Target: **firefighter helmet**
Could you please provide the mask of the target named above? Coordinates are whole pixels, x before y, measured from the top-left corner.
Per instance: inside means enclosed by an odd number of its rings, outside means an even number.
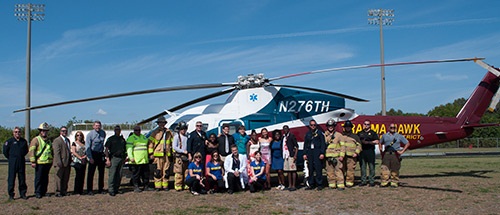
[[[41,123],[38,128],[38,130],[43,130],[48,131],[49,129],[49,125],[45,122],[43,123]]]
[[[182,121],[181,120],[178,124],[178,129],[180,130],[187,129],[188,126],[187,126],[186,122]]]
[[[326,124],[326,126],[334,126],[335,127],[337,123],[336,122],[334,119],[329,119]]]
[[[345,120],[344,127],[351,127],[352,129],[353,125],[352,122],[349,120],[347,120],[346,122]]]

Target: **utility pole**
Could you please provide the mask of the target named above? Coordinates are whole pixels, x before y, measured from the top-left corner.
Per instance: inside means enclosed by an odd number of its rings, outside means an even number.
[[[27,21],[28,25],[27,35],[26,72],[26,108],[29,108],[31,105],[30,99],[31,93],[31,83],[30,79],[31,71],[31,21],[43,21],[45,16],[44,12],[45,4],[33,4],[29,3],[27,4],[15,4],[14,14],[19,21]],[[31,128],[30,123],[31,119],[30,118],[30,110],[27,110],[25,120],[25,139],[30,142],[30,132]]]
[[[380,25],[380,64],[384,65],[384,52],[383,29],[382,25],[391,25],[394,20],[394,9],[369,9],[368,12],[368,23],[374,25]],[[384,117],[386,114],[386,102],[385,79],[385,67],[381,65],[381,82],[382,110],[381,112]]]

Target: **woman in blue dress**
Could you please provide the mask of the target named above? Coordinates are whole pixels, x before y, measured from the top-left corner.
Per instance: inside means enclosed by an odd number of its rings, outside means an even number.
[[[281,190],[285,189],[284,182],[284,174],[283,172],[284,162],[282,150],[282,134],[280,130],[275,130],[272,132],[273,136],[273,141],[271,144],[271,153],[272,157],[271,168],[276,171],[277,171],[278,175],[278,180],[279,184],[277,188],[277,189]]]

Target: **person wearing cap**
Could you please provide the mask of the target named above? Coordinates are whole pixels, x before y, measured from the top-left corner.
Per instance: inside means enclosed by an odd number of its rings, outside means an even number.
[[[13,131],[13,137],[6,141],[3,147],[3,152],[4,156],[8,159],[8,188],[9,200],[14,200],[14,193],[15,179],[17,174],[19,184],[18,188],[21,199],[27,199],[26,192],[27,192],[25,164],[25,157],[28,152],[28,147],[27,140],[21,137],[21,131],[19,127],[15,127]]]
[[[341,133],[336,131],[336,127],[337,123],[334,119],[329,119],[326,124],[327,129],[324,134],[325,135],[325,139],[327,146],[325,155],[326,159],[326,168],[328,184],[328,187],[332,189],[338,188],[344,188],[344,178],[342,170],[343,166],[343,161],[345,153],[345,146],[341,145],[339,141],[335,141],[341,136]]]
[[[108,189],[109,196],[114,196],[118,193],[122,177],[122,169],[125,161],[126,155],[126,142],[124,138],[121,134],[121,129],[119,125],[114,126],[114,135],[108,138],[105,144],[106,166],[109,166]]]
[[[87,195],[93,195],[93,187],[94,175],[97,168],[98,170],[98,193],[104,193],[104,184],[105,164],[104,145],[106,137],[105,131],[101,129],[102,125],[100,121],[95,121],[93,125],[93,130],[88,133],[86,137],[85,146],[86,150],[86,155],[89,161],[87,179]]]
[[[303,159],[307,161],[308,169],[309,173],[308,180],[308,186],[304,189],[309,190],[313,190],[316,185],[318,190],[322,190],[323,188],[322,162],[325,157],[324,157],[326,146],[324,135],[322,131],[318,127],[317,123],[314,119],[309,121],[309,126],[310,130],[306,134],[304,138],[304,152]]]
[[[357,133],[361,141],[362,145],[362,150],[360,154],[359,159],[361,171],[361,182],[360,186],[366,186],[368,180],[370,188],[376,185],[374,180],[375,174],[375,147],[379,142],[379,136],[376,132],[371,129],[371,120],[365,120],[363,126],[363,130]],[[367,177],[366,169],[368,166],[369,172],[369,176]]]
[[[381,186],[384,187],[389,186],[394,187],[398,187],[399,177],[399,172],[401,165],[400,160],[400,156],[407,150],[410,145],[409,141],[402,135],[396,132],[396,124],[391,123],[389,127],[389,132],[383,134],[378,145],[379,145],[379,149],[382,156],[381,175]]]
[[[71,171],[71,165],[70,167],[71,159],[71,147],[69,139],[67,137],[68,130],[66,126],[62,126],[60,129],[60,135],[54,140],[52,145],[53,149],[54,158],[53,159],[53,167],[55,171],[54,175],[55,177],[55,197],[61,197],[67,195],[68,185],[69,180]]]
[[[343,167],[345,178],[345,186],[349,188],[354,186],[354,180],[355,170],[357,158],[362,149],[361,146],[361,142],[358,136],[352,132],[353,125],[351,120],[345,121],[343,126],[344,130],[342,134],[336,141],[341,143],[340,145],[345,147],[345,156],[343,160]],[[344,189],[338,186],[339,190],[343,190]],[[339,186],[339,183],[336,184]]]
[[[168,192],[169,186],[170,163],[170,159],[172,152],[172,147],[173,135],[171,131],[164,126],[168,123],[167,122],[164,116],[160,116],[156,122],[158,125],[158,127],[152,131],[149,137],[149,145],[153,145],[153,164],[156,164],[156,169],[154,173],[154,184],[156,191],[160,191],[163,189]]]
[[[126,144],[128,158],[129,158],[130,167],[133,173],[132,180],[134,188],[134,192],[138,192],[150,190],[148,186],[149,186],[149,179],[150,175],[149,164],[149,156],[153,151],[152,147],[148,147],[148,140],[145,135],[141,134],[141,130],[140,126],[136,125],[132,134],[132,135],[127,138],[127,146]],[[140,178],[142,178],[142,190],[139,188]]]
[[[53,158],[52,144],[48,137],[49,125],[44,122],[37,128],[40,132],[39,135],[32,139],[30,143],[29,150],[29,156],[32,168],[35,168],[35,178],[34,182],[35,190],[35,194],[36,198],[41,198],[47,194],[47,190],[49,179],[49,175],[52,164]]]

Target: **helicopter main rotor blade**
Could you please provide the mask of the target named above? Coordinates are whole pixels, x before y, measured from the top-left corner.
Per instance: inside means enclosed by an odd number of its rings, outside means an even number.
[[[288,78],[306,75],[313,74],[329,72],[347,70],[359,69],[375,67],[390,66],[410,65],[415,64],[428,64],[437,63],[456,62],[473,61],[482,60],[486,58],[462,58],[460,59],[456,59],[434,60],[423,61],[407,62],[388,63],[384,64],[376,64],[364,65],[354,66],[342,67],[326,69],[319,70],[309,71],[298,73],[282,76],[277,77],[268,79],[269,81],[273,81]]]
[[[298,86],[288,85],[283,85],[271,84],[271,86],[284,87],[288,88],[292,88],[308,90],[322,93],[332,95],[339,97],[348,99],[360,102],[367,102],[370,100],[367,100],[344,94],[328,91],[314,88]]]
[[[194,99],[184,103],[176,106],[172,108],[167,111],[164,111],[160,113],[146,119],[145,119],[138,123],[138,125],[142,125],[151,121],[161,116],[168,114],[168,112],[173,112],[181,109],[208,99],[214,98],[219,96],[233,92],[236,88],[237,87],[231,87],[218,92],[213,93]]]
[[[213,84],[204,84],[190,85],[170,87],[166,87],[154,89],[137,91],[130,92],[124,93],[113,94],[102,96],[79,99],[61,102],[43,105],[24,108],[24,109],[15,110],[14,113],[30,110],[45,108],[50,107],[63,105],[90,101],[107,99],[114,98],[130,96],[137,95],[154,93],[172,91],[199,89],[215,88],[227,86],[233,86],[233,83],[217,83]]]

